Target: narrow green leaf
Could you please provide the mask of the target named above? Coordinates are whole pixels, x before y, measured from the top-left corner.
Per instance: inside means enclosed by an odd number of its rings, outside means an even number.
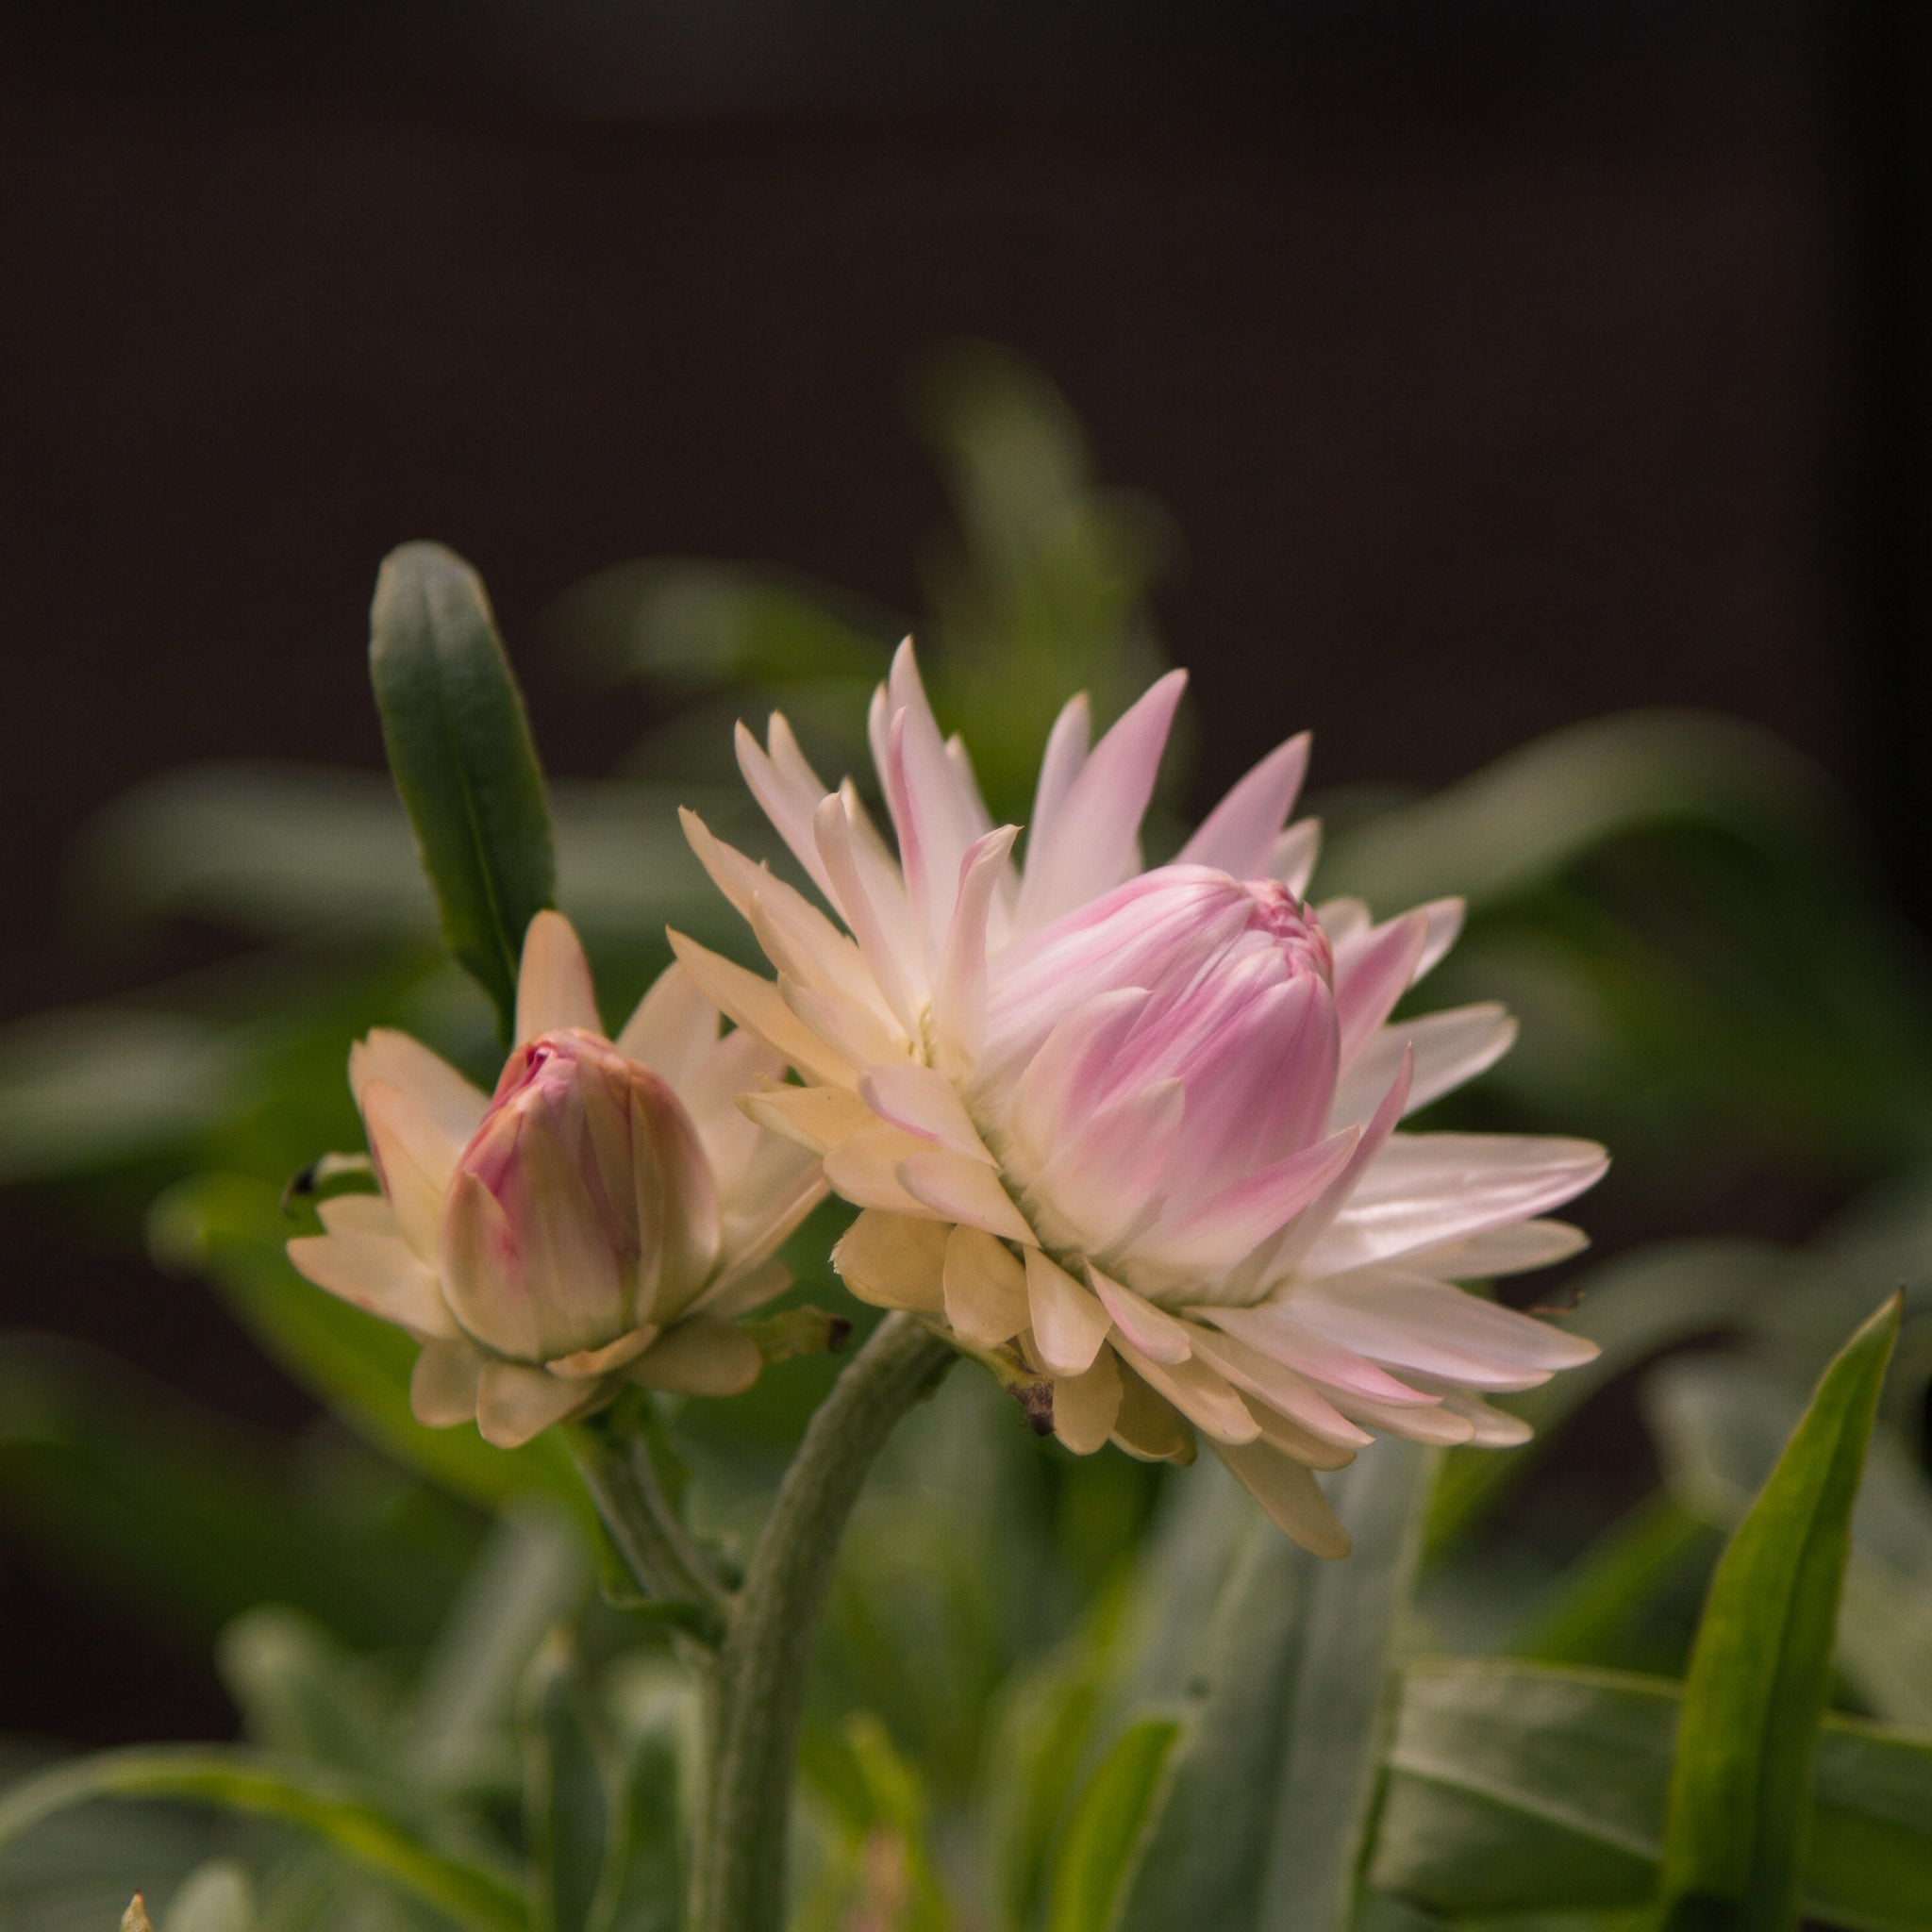
[[[189,1875],[171,1901],[159,1932],[255,1932],[258,1916],[254,1890],[247,1874],[230,1859],[219,1858],[209,1861]]]
[[[1273,1525],[1257,1519],[1196,1650],[1196,1689],[1167,1790],[1122,1917],[1125,1932],[1167,1932],[1184,1924],[1212,1924],[1220,1932],[1328,1932],[1350,1922],[1391,1699],[1391,1653],[1417,1564],[1430,1457],[1413,1444],[1382,1441],[1333,1482],[1329,1491],[1355,1541],[1348,1561],[1326,1564],[1291,1545]]]
[[[1051,1932],[1112,1932],[1121,1898],[1139,1860],[1140,1840],[1156,1806],[1161,1781],[1181,1726],[1173,1719],[1144,1719],[1128,1727],[1105,1756],[1077,1798],[1056,1862],[1048,1924]]]
[[[525,1828],[531,1855],[531,1918],[533,1932],[588,1932],[606,1864],[610,1829],[610,1793],[598,1744],[593,1737],[576,1661],[561,1632],[554,1632],[534,1658],[525,1689]]]
[[[1368,1882],[1425,1909],[1454,1917],[1634,1908],[1655,1900],[1681,1686],[1664,1678],[1495,1660],[1438,1660],[1407,1671]],[[1925,1932],[1932,1927],[1932,1739],[1828,1714],[1820,1737],[1803,1898],[1807,1917],[1858,1932]]]
[[[625,1699],[618,1716],[623,1763],[606,1868],[591,1916],[591,1932],[681,1932],[685,1889],[684,1825],[680,1804],[686,1756],[695,1736],[694,1687],[681,1674],[660,1676],[653,1673]]]
[[[527,1932],[528,1918],[521,1893],[509,1876],[477,1856],[459,1857],[429,1841],[392,1816],[382,1795],[361,1783],[300,1766],[280,1766],[235,1750],[192,1746],[108,1752],[63,1764],[15,1786],[0,1799],[0,1847],[65,1807],[105,1797],[175,1799],[271,1819],[314,1837],[345,1859],[472,1932]]]
[[[441,545],[414,541],[390,553],[379,572],[371,616],[371,673],[389,758],[437,902],[445,943],[492,997],[507,1034],[513,1023],[517,974],[524,934],[532,917],[555,900],[555,857],[542,780],[525,709],[479,578],[467,563]]]
[[[1770,1479],[1725,1551],[1710,1587],[1687,1677],[1666,1832],[1662,1879],[1663,1924],[1670,1928],[1734,1927],[1739,1932],[1784,1932],[1795,1920],[1816,1741],[1824,1707],[1853,1508],[1884,1375],[1899,1330],[1901,1299],[1894,1295],[1857,1331],[1830,1366]]]

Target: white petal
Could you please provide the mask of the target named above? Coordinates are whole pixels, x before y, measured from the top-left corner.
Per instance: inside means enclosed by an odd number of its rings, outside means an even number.
[[[818,850],[813,823],[815,811],[828,790],[805,761],[782,715],[773,714],[769,729],[770,751],[760,748],[748,729],[740,723],[734,737],[741,770],[758,805],[828,902],[837,908],[840,901]]]
[[[1600,1350],[1595,1342],[1428,1277],[1374,1270],[1334,1280],[1298,1285],[1282,1299],[1283,1312],[1318,1334],[1373,1359],[1471,1388],[1507,1390],[1534,1387],[1557,1372],[1593,1359]]]
[[[1352,897],[1341,897],[1322,903],[1315,908],[1318,921],[1334,948],[1339,948],[1346,941],[1366,931],[1372,924],[1371,912],[1364,901]]]
[[[740,1096],[739,1104],[749,1119],[817,1155],[857,1132],[874,1124],[876,1117],[855,1093],[838,1088],[776,1086]]]
[[[380,1193],[350,1192],[325,1198],[317,1203],[317,1212],[325,1229],[330,1234],[381,1236],[401,1239],[400,1225],[389,1202]]]
[[[1352,1419],[1412,1441],[1436,1446],[1453,1446],[1472,1441],[1475,1430],[1470,1419],[1452,1410],[1443,1402],[1419,1407],[1400,1407],[1376,1403],[1361,1397],[1339,1397],[1340,1405]]]
[[[1330,1471],[1348,1466],[1356,1458],[1357,1447],[1343,1447],[1333,1440],[1313,1433],[1257,1399],[1249,1398],[1249,1407],[1261,1427],[1261,1440],[1313,1470]],[[1374,1439],[1358,1429],[1354,1431],[1365,1443]],[[1355,1427],[1338,1416],[1344,1427]]]
[[[518,1448],[545,1429],[592,1406],[601,1391],[597,1385],[551,1376],[541,1370],[498,1360],[485,1360],[479,1374],[475,1413],[480,1432],[494,1447]]]
[[[1120,882],[1137,868],[1139,826],[1152,796],[1162,751],[1185,682],[1185,673],[1174,672],[1161,678],[1121,718],[1091,753],[1041,837],[1038,830],[1029,843],[1017,916],[1022,931],[1041,926]]]
[[[383,1081],[370,1081],[364,1087],[361,1103],[373,1157],[385,1194],[394,1210],[402,1235],[422,1260],[433,1266],[437,1258],[441,1217],[444,1199],[463,1146],[409,1094]]]
[[[935,1221],[871,1210],[860,1214],[831,1252],[832,1265],[856,1297],[875,1306],[909,1309],[937,1316],[943,1314],[943,1263],[950,1229]]]
[[[559,913],[545,909],[533,917],[525,939],[518,981],[515,1031],[516,1044],[523,1045],[545,1032],[576,1028],[601,1035],[603,1027],[597,1009],[589,964],[574,928]]]
[[[970,848],[962,862],[958,889],[936,978],[931,1005],[941,1066],[954,1077],[963,1077],[976,1062],[984,1045],[989,926],[1000,885],[1007,879],[1017,828],[1008,825],[991,832]]]
[[[1037,1207],[1043,1226],[1052,1225],[1051,1242],[1089,1253],[1107,1253],[1138,1223],[1145,1220],[1181,1137],[1186,1118],[1186,1090],[1180,1079],[1159,1081],[1130,1093],[1092,1117],[1076,1138],[1063,1138],[1061,1147],[1027,1184],[1026,1202]]]
[[[917,1032],[917,1014],[911,989],[924,978],[902,881],[868,849],[854,822],[855,802],[841,792],[824,800],[814,816],[814,831],[826,871],[838,891],[837,902],[887,1006],[909,1038]]]
[[[673,930],[667,935],[678,962],[708,999],[740,1025],[756,1034],[814,1083],[850,1088],[856,1080],[856,1068],[842,1061],[826,1042],[809,1030],[786,1004],[777,987]]]
[[[1266,1442],[1230,1447],[1217,1441],[1213,1446],[1224,1463],[1279,1528],[1303,1548],[1321,1558],[1339,1559],[1350,1555],[1350,1537],[1307,1468]]]
[[[854,1205],[909,1216],[949,1220],[960,1218],[929,1206],[908,1189],[900,1174],[901,1164],[910,1156],[930,1151],[924,1142],[897,1128],[878,1123],[848,1137],[825,1154],[824,1164],[825,1178],[836,1192]]]
[[[1507,1053],[1517,1036],[1516,1023],[1500,1005],[1486,1002],[1384,1025],[1363,1044],[1337,1089],[1331,1120],[1338,1126],[1365,1119],[1377,1106],[1399,1068],[1406,1046],[1415,1049],[1415,1069],[1406,1110],[1411,1112],[1480,1074]]]
[[[619,1051],[659,1074],[680,1095],[719,1040],[721,1014],[684,970],[675,963],[658,975],[614,1041]]]
[[[991,1165],[992,1160],[951,1082],[935,1070],[908,1062],[870,1067],[859,1079],[858,1094],[882,1119],[941,1148]]]
[[[691,1314],[704,1313],[721,1321],[733,1321],[784,1293],[792,1282],[791,1273],[782,1263],[768,1259],[739,1272],[727,1272],[709,1284],[691,1307]]]
[[[1029,839],[1036,841],[1045,838],[1087,760],[1091,740],[1091,705],[1084,691],[1070,699],[1059,712],[1051,730],[1041,766],[1033,809],[1029,819]]]
[[[1345,1207],[1306,1257],[1302,1272],[1318,1275],[1336,1274],[1479,1234],[1540,1214],[1579,1194],[1600,1176],[1607,1163],[1602,1150],[1589,1142],[1551,1138],[1437,1134],[1393,1136],[1365,1172]]]
[[[1191,1353],[1189,1330],[1174,1317],[1119,1283],[1113,1281],[1090,1264],[1088,1273],[1091,1285],[1124,1337],[1140,1353],[1167,1366],[1186,1360]]]
[[[1305,731],[1270,753],[1228,791],[1177,855],[1176,863],[1195,863],[1214,867],[1244,881],[1263,877],[1307,768],[1310,738]]]
[[[1342,1391],[1394,1405],[1421,1405],[1433,1399],[1405,1385],[1373,1361],[1296,1320],[1278,1303],[1249,1308],[1202,1308],[1189,1311],[1199,1321],[1209,1322],[1228,1339],[1201,1341],[1199,1350],[1218,1361],[1228,1356],[1250,1375],[1261,1378],[1260,1392],[1273,1401],[1275,1378],[1268,1376],[1255,1356],[1322,1386],[1330,1395]]]
[[[1056,1377],[1053,1388],[1052,1409],[1054,1431],[1066,1448],[1077,1455],[1090,1455],[1104,1446],[1114,1427],[1121,1407],[1123,1390],[1122,1379],[1111,1350],[1103,1349],[1090,1369],[1080,1375]]]
[[[909,1052],[908,1041],[891,1015],[874,1006],[802,983],[782,973],[777,983],[780,997],[811,1033],[824,1041],[842,1059],[858,1066],[901,1058]]]
[[[1035,1233],[1001,1184],[995,1170],[980,1161],[940,1150],[924,1150],[900,1160],[897,1176],[908,1192],[936,1213],[1020,1243],[1038,1244]]]
[[[1214,1367],[1250,1398],[1249,1407],[1266,1431],[1271,1415],[1279,1415],[1314,1439],[1350,1451],[1374,1440],[1321,1392],[1291,1369],[1228,1336],[1197,1333],[1195,1355]]]
[[[976,1228],[956,1224],[948,1237],[942,1270],[942,1296],[947,1323],[959,1337],[977,1347],[993,1347],[1011,1339],[1030,1324],[1024,1267],[1001,1241]]]
[[[1484,1280],[1555,1264],[1579,1253],[1590,1243],[1587,1233],[1568,1224],[1546,1219],[1510,1224],[1490,1231],[1418,1252],[1407,1257],[1406,1265],[1416,1272],[1453,1281]]]
[[[1443,1407],[1470,1423],[1474,1430],[1470,1440],[1474,1446],[1495,1448],[1515,1447],[1530,1440],[1535,1432],[1526,1421],[1471,1395],[1453,1391],[1443,1397]]]
[[[1280,881],[1298,899],[1305,899],[1319,856],[1323,822],[1316,817],[1302,820],[1283,832],[1274,843],[1267,869],[1268,874]]]
[[[413,1366],[410,1382],[410,1407],[415,1418],[427,1427],[447,1427],[476,1420],[480,1372],[485,1358],[468,1340],[432,1341],[425,1345]]]
[[[1116,1337],[1113,1347],[1125,1364],[1214,1441],[1228,1443],[1253,1442],[1260,1436],[1260,1426],[1239,1394],[1223,1374],[1201,1360],[1191,1358],[1174,1365],[1157,1363]]]
[[[307,1279],[348,1303],[423,1336],[452,1338],[458,1332],[441,1298],[437,1276],[399,1237],[376,1233],[333,1232],[322,1236],[299,1238],[287,1243],[290,1260]]]
[[[1429,973],[1453,946],[1462,928],[1466,911],[1465,902],[1460,897],[1449,897],[1426,903],[1420,910],[1427,916],[1429,926],[1428,935],[1415,969],[1414,979],[1419,980]]]
[[[1096,1296],[1036,1247],[1028,1247],[1023,1255],[1034,1341],[1044,1364],[1056,1375],[1079,1375],[1092,1366],[1108,1333],[1111,1319]]]
[[[488,1097],[440,1057],[409,1036],[395,1030],[377,1028],[351,1048],[349,1073],[351,1088],[359,1108],[363,1091],[372,1081],[380,1081],[405,1093],[460,1148],[473,1137],[488,1107]]]

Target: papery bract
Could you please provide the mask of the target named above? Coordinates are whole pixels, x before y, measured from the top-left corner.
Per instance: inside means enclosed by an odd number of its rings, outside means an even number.
[[[439,1058],[402,1033],[375,1031],[352,1051],[350,1074],[382,1192],[335,1195],[320,1205],[325,1233],[289,1243],[293,1264],[315,1283],[412,1331],[424,1343],[410,1389],[417,1417],[435,1426],[475,1419],[490,1441],[508,1446],[610,1399],[625,1378],[661,1389],[723,1394],[747,1387],[760,1368],[757,1344],[729,1319],[769,1299],[787,1284],[772,1252],[824,1191],[811,1156],[744,1119],[732,1095],[783,1071],[779,1056],[744,1031],[719,1038],[719,1012],[675,966],[658,980],[614,1042],[602,1033],[585,957],[567,921],[546,911],[528,929],[519,983],[516,1045],[489,1100]]]
[[[1601,1149],[1579,1141],[1398,1132],[1403,1115],[1491,1065],[1514,1037],[1503,1009],[1487,1004],[1394,1023],[1394,1005],[1454,941],[1461,907],[1444,900],[1379,924],[1357,901],[1305,904],[1319,827],[1286,824],[1307,763],[1307,737],[1287,741],[1237,784],[1169,866],[1142,871],[1137,836],[1183,680],[1164,677],[1091,751],[1084,699],[1066,707],[1046,748],[1022,869],[1012,858],[1017,828],[991,825],[960,741],[941,739],[907,646],[874,703],[870,735],[899,846],[894,858],[848,783],[829,791],[776,716],[764,747],[741,729],[740,759],[751,790],[845,928],[686,815],[692,844],[777,969],[769,983],[674,935],[684,967],[722,1008],[794,1064],[807,1086],[771,1085],[744,1101],[752,1117],[823,1156],[827,1180],[863,1211],[834,1259],[862,1299],[916,1310],[1011,1379],[1050,1384],[1052,1427],[1077,1453],[1112,1441],[1139,1457],[1187,1459],[1203,1435],[1284,1528],[1315,1551],[1341,1554],[1347,1541],[1308,1471],[1343,1465],[1376,1427],[1432,1442],[1510,1443],[1527,1431],[1482,1393],[1529,1387],[1594,1354],[1593,1345],[1453,1285],[1550,1263],[1583,1245],[1575,1229],[1535,1218],[1590,1186],[1605,1166]]]

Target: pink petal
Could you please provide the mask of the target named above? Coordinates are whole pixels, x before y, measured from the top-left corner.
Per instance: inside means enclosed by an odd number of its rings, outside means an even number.
[[[1296,1320],[1279,1304],[1265,1304],[1252,1308],[1204,1307],[1189,1311],[1197,1321],[1210,1322],[1233,1341],[1232,1357],[1257,1374],[1265,1373],[1250,1358],[1255,1355],[1334,1391],[1399,1406],[1422,1406],[1434,1398],[1407,1386],[1364,1355],[1334,1341],[1326,1332]],[[1228,1345],[1210,1341],[1201,1343],[1202,1353],[1230,1353]],[[1259,1391],[1273,1399],[1271,1389]]]
[[[840,900],[821,857],[813,828],[814,813],[828,790],[804,760],[783,717],[774,713],[770,723],[770,753],[759,747],[750,731],[741,723],[734,735],[738,758],[744,779],[765,814],[828,902],[837,908]]]
[[[1406,1109],[1412,1112],[1474,1078],[1495,1063],[1515,1042],[1517,1024],[1499,1004],[1483,1003],[1387,1024],[1369,1039],[1338,1086],[1331,1119],[1336,1126],[1363,1119],[1374,1108],[1397,1072],[1406,1047],[1415,1051],[1415,1069]]]
[[[1118,1328],[1129,1343],[1146,1357],[1166,1366],[1187,1360],[1191,1351],[1188,1328],[1171,1315],[1090,1265],[1088,1272],[1090,1284]]]
[[[1419,909],[1335,948],[1335,1002],[1341,1032],[1341,1065],[1346,1069],[1412,982],[1430,928],[1427,914]]]
[[[1035,841],[1045,840],[1087,760],[1091,737],[1091,706],[1084,691],[1070,699],[1058,714],[1049,735],[1041,768],[1032,814],[1029,820],[1029,837]]]
[[[1008,826],[990,831],[968,849],[961,861],[958,888],[936,977],[932,1008],[940,1058],[948,1073],[961,1076],[976,1063],[984,1045],[988,977],[988,928],[997,891],[1006,876],[1018,828]]]
[[[871,1067],[859,1079],[858,1093],[882,1119],[941,1148],[990,1165],[993,1162],[952,1084],[937,1071],[909,1062]]]
[[[1310,738],[1305,731],[1270,753],[1229,791],[1179,852],[1176,862],[1191,862],[1215,867],[1243,881],[1265,876],[1275,846],[1307,768]]]
[[[871,851],[854,823],[853,803],[837,793],[821,802],[813,822],[820,853],[836,891],[836,901],[889,1008],[909,1036],[916,1034],[916,1016],[910,991],[913,973],[921,974],[911,935],[911,917],[902,884]]]
[[[1535,1220],[1507,1224],[1488,1232],[1417,1252],[1407,1258],[1407,1265],[1416,1272],[1452,1281],[1485,1280],[1551,1265],[1574,1256],[1589,1245],[1589,1237],[1579,1228],[1556,1221]]]

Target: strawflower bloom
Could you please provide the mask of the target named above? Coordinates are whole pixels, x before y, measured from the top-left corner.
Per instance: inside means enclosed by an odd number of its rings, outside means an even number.
[[[1376,1428],[1426,1442],[1514,1443],[1528,1430],[1483,1395],[1531,1387],[1595,1354],[1593,1344],[1455,1286],[1558,1260],[1584,1244],[1576,1229],[1536,1217],[1590,1186],[1606,1165],[1599,1147],[1572,1140],[1397,1131],[1403,1115],[1488,1068],[1511,1043],[1513,1023],[1492,1004],[1391,1023],[1393,1006],[1454,941],[1462,908],[1445,900],[1377,924],[1358,901],[1304,902],[1320,827],[1286,823],[1307,760],[1307,736],[1285,742],[1237,784],[1169,865],[1142,871],[1138,835],[1183,679],[1162,678],[1091,749],[1085,699],[1070,702],[1050,734],[1021,866],[1014,827],[991,824],[960,741],[941,740],[907,645],[873,703],[871,743],[898,841],[893,856],[849,783],[828,791],[775,715],[763,748],[741,726],[740,763],[758,800],[845,929],[686,814],[693,847],[777,969],[774,985],[673,935],[685,970],[724,1011],[791,1061],[807,1085],[771,1085],[744,1101],[752,1117],[823,1156],[830,1186],[863,1209],[834,1258],[859,1298],[913,1310],[996,1370],[1076,1454],[1112,1441],[1140,1457],[1188,1460],[1203,1436],[1284,1530],[1318,1554],[1345,1554],[1348,1539],[1309,1472],[1343,1466]]]
[[[761,1368],[757,1342],[731,1320],[782,1291],[788,1277],[772,1254],[824,1191],[813,1157],[744,1117],[733,1096],[782,1074],[784,1061],[751,1033],[720,1034],[720,1014],[675,965],[659,978],[614,1041],[603,1034],[588,964],[569,922],[550,911],[531,922],[520,964],[514,1047],[491,1097],[407,1034],[378,1029],[352,1049],[349,1073],[381,1191],[338,1194],[319,1204],[325,1234],[290,1241],[291,1261],[313,1283],[412,1332],[423,1344],[410,1385],[414,1413],[432,1427],[475,1421],[488,1441],[508,1448],[609,1401],[626,1381],[691,1394],[740,1392]]]

